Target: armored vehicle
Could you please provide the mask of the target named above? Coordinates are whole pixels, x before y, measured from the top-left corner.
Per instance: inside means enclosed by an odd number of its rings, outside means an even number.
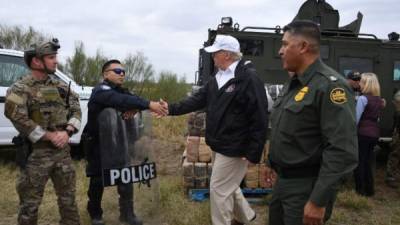
[[[321,57],[323,61],[344,76],[352,71],[365,72],[374,72],[378,76],[381,86],[381,94],[387,103],[380,121],[381,131],[381,141],[391,141],[394,108],[391,102],[394,92],[400,88],[400,49],[399,34],[393,32],[389,34],[387,40],[378,39],[374,34],[364,34],[360,32],[363,15],[359,12],[356,19],[351,23],[339,28],[339,12],[323,0],[307,0],[300,8],[294,20],[301,19],[306,19],[314,21],[320,25],[322,37],[321,46]],[[217,34],[226,34],[234,36],[239,40],[244,58],[252,61],[255,65],[259,75],[265,83],[273,99],[279,91],[278,87],[288,80],[288,72],[283,69],[279,53],[283,33],[282,26],[270,27],[257,27],[249,26],[241,28],[238,23],[233,24],[232,17],[224,17],[216,29],[208,29],[208,40],[204,42],[204,47],[211,45]],[[197,85],[202,85],[215,74],[215,70],[211,55],[200,49],[198,71],[196,81]]]

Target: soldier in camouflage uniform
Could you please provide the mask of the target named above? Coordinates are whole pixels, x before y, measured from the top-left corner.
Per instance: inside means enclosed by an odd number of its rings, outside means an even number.
[[[389,155],[387,163],[386,180],[387,185],[391,187],[396,188],[399,186],[400,164],[400,91],[399,91],[394,95],[393,102],[395,109],[394,123],[393,128],[394,128],[392,142],[392,151]]]
[[[21,167],[16,186],[20,201],[18,216],[18,225],[36,225],[38,218],[38,209],[44,193],[45,186],[49,178],[52,180],[58,199],[59,210],[61,218],[60,225],[80,225],[78,210],[75,200],[75,172],[70,155],[69,138],[80,129],[81,117],[78,95],[69,90],[67,85],[57,80],[53,76],[57,66],[57,51],[60,47],[56,38],[51,41],[33,46],[24,53],[25,62],[32,69],[31,73],[25,76],[10,87],[7,92],[5,106],[5,116],[9,118],[21,135],[29,140],[31,148],[31,153],[27,159],[25,166]]]

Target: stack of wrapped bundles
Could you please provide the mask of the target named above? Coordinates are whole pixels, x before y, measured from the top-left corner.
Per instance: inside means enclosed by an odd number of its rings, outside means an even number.
[[[188,134],[185,153],[184,151],[182,164],[183,170],[183,182],[186,190],[193,189],[199,189],[208,188],[212,170],[212,151],[208,145],[205,142],[204,134],[205,134],[205,112],[196,112],[191,114],[190,114],[188,122]],[[264,149],[260,163],[249,167],[244,182],[246,188],[271,188],[271,186],[265,182],[263,175],[266,168],[265,162],[267,159],[268,149],[269,143],[267,142]]]
[[[249,167],[245,177],[245,187],[248,188],[272,188],[271,184],[266,183],[264,176],[266,168],[267,168],[265,163],[267,159],[268,152],[269,146],[269,142],[267,141],[265,145],[261,160],[259,164],[255,164]]]
[[[192,189],[199,189],[208,188],[211,175],[212,167],[212,152],[209,146],[205,142],[204,137],[188,136],[187,139],[187,146],[184,155],[182,167],[183,167],[183,181],[184,185],[187,190]]]

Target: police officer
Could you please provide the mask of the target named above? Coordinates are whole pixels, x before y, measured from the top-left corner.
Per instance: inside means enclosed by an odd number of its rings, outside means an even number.
[[[102,110],[106,108],[114,108],[123,113],[125,118],[132,117],[137,110],[144,110],[148,109],[160,115],[165,115],[167,110],[157,102],[145,100],[121,87],[125,78],[125,71],[120,61],[114,59],[108,61],[103,65],[102,70],[104,81],[97,85],[93,90],[88,103],[88,122],[84,130],[85,135],[87,134],[91,139],[91,143],[87,152],[87,175],[90,179],[88,194],[89,199],[87,209],[92,220],[92,225],[103,225],[101,202],[104,189],[102,179],[101,162],[99,144],[99,131],[97,119]],[[141,225],[142,221],[134,214],[133,205],[133,184],[118,185],[120,213],[120,221],[125,222],[131,225]]]
[[[357,165],[357,138],[355,116],[355,101],[350,89],[345,80],[335,71],[323,63],[320,58],[320,31],[318,25],[310,21],[295,21],[285,26],[280,53],[283,63],[283,68],[295,73],[285,85],[282,94],[273,105],[272,120],[272,130],[270,142],[269,163],[273,170],[267,170],[267,182],[272,180],[276,171],[277,178],[269,208],[269,224],[282,225],[322,224],[329,218],[336,195],[336,188],[341,178],[351,172]]]
[[[65,84],[53,77],[57,64],[57,51],[60,47],[57,38],[51,41],[35,45],[30,49],[24,52],[25,63],[31,68],[32,72],[19,80],[10,87],[7,92],[5,106],[5,116],[9,118],[22,137],[29,139],[31,151],[26,163],[20,170],[16,187],[20,200],[18,215],[18,225],[33,225],[37,224],[38,209],[43,196],[45,187],[49,178],[52,180],[57,197],[61,219],[59,224],[68,225],[80,225],[78,211],[75,199],[75,172],[70,155],[69,138],[80,129],[81,113],[78,96]]]

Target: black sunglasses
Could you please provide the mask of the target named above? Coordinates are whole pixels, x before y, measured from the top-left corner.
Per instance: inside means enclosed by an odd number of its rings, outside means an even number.
[[[125,76],[125,70],[120,68],[116,68],[114,69],[106,70],[106,73],[108,71],[112,71],[117,74],[120,75],[124,74]]]

